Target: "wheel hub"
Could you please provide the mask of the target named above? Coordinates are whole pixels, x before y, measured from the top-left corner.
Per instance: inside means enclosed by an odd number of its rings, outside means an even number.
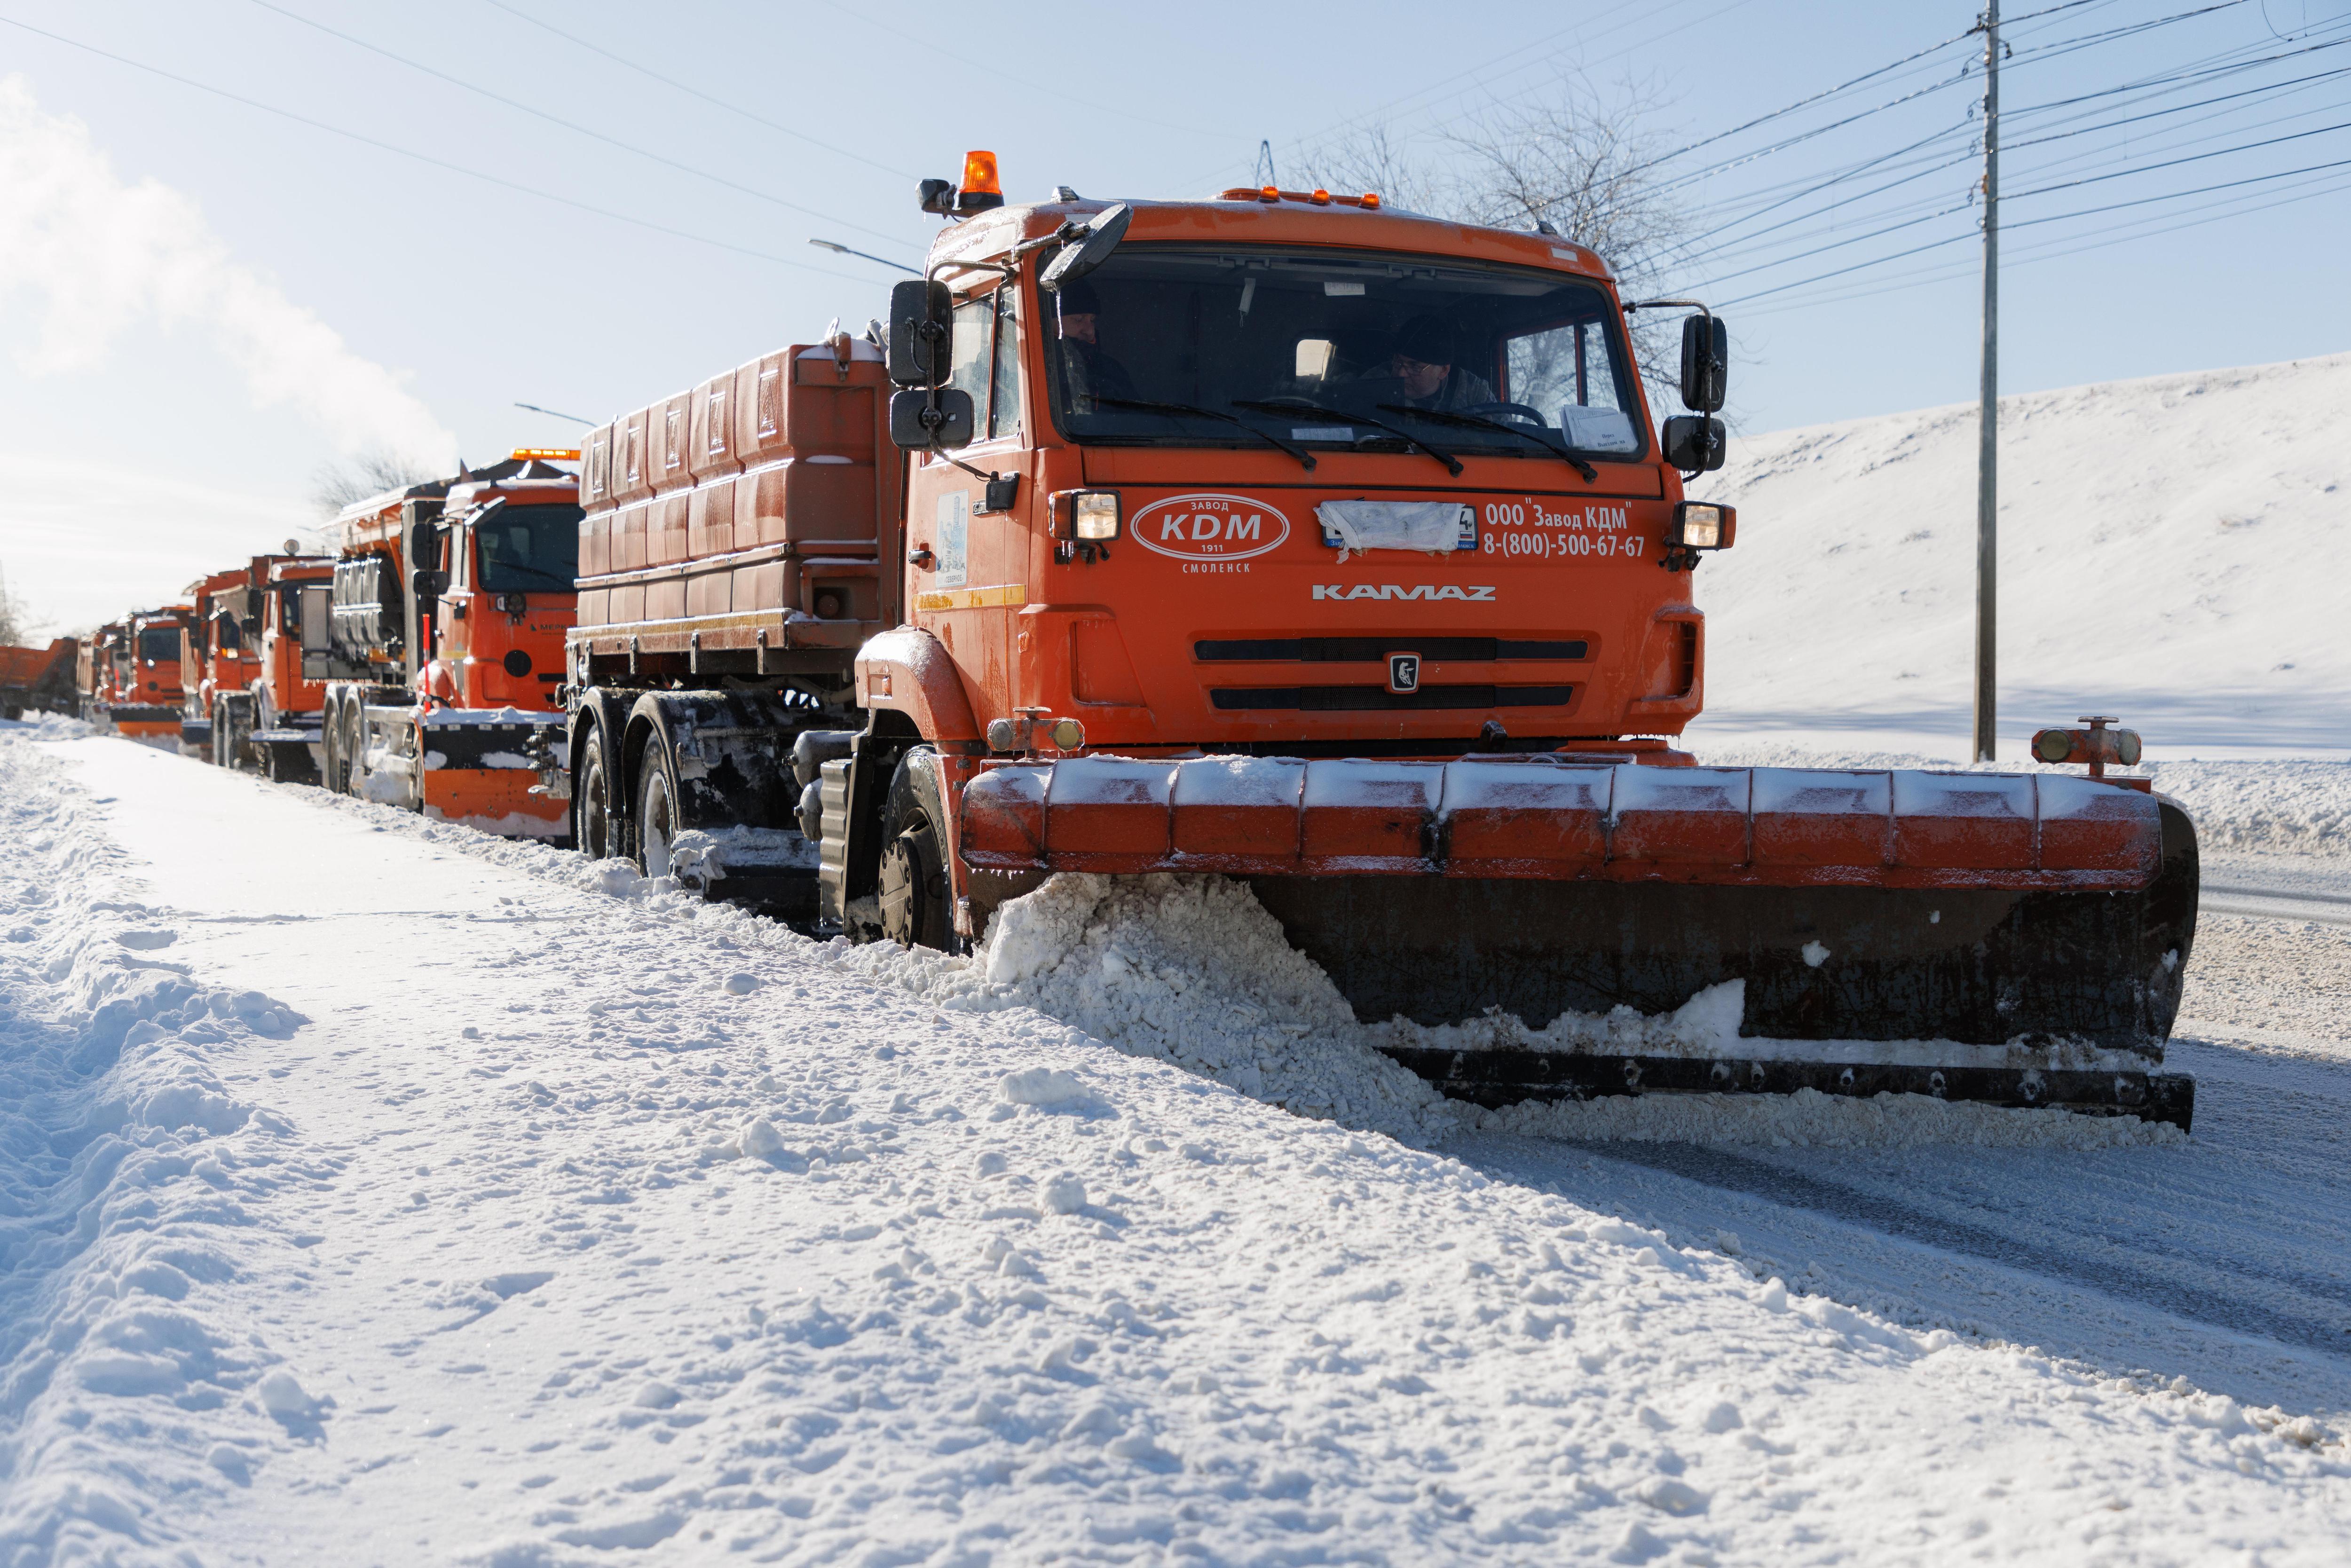
[[[910,828],[884,847],[880,860],[878,894],[884,936],[904,946],[916,946],[924,931],[938,869],[932,855],[927,832]]]

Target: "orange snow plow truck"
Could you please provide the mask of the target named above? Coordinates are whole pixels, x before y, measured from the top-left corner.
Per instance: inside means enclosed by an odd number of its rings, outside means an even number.
[[[183,628],[182,663],[183,696],[180,737],[181,754],[215,761],[214,737],[222,698],[227,694],[245,692],[260,672],[257,646],[246,641],[243,621],[251,571],[249,566],[210,574],[191,583],[185,591],[193,609]]]
[[[93,640],[91,664],[85,674],[84,716],[100,729],[167,748],[178,748],[182,698],[182,628],[190,611],[186,606],[173,605],[131,614],[123,622],[102,626]]]
[[[577,453],[531,449],[488,468],[378,496],[348,507],[339,518],[340,557],[333,576],[331,674],[323,702],[326,786],[507,837],[561,840],[569,827],[564,802],[540,789],[537,760],[565,725],[559,704],[565,632],[571,623],[580,512],[575,475],[548,459],[576,459]]]
[[[960,188],[926,181],[923,204],[949,220],[871,344],[841,335],[767,356],[593,432],[583,467],[579,624],[569,637],[568,751],[550,769],[584,849],[848,935],[954,950],[980,940],[996,908],[1056,873],[1238,877],[1368,1023],[1491,1020],[1492,1049],[1389,1050],[1447,1092],[1486,1103],[1656,1092],[1900,1092],[2189,1122],[2192,1081],[2158,1071],[2194,931],[2197,840],[2179,807],[2104,768],[2137,759],[2137,737],[2099,724],[2036,737],[2041,759],[2089,764],[2077,774],[1707,768],[1668,744],[1700,710],[1706,637],[1693,573],[1736,538],[1731,509],[1686,497],[1685,480],[1720,465],[1727,330],[1690,301],[1624,302],[1603,258],[1557,235],[1431,221],[1356,196],[1240,188],[1205,201],[1003,204],[990,156],[974,154]],[[1680,416],[1653,422],[1628,341],[1626,311],[1684,307]],[[1606,1029],[1531,1030],[1620,1008],[1679,1016],[1667,1048],[1632,1052]]]

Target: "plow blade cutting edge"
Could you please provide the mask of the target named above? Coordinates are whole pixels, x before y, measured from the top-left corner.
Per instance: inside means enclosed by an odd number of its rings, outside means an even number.
[[[1564,1014],[1670,1013],[1709,988],[1740,982],[1739,1029],[1709,1055],[1619,1055],[1599,1049],[1392,1050],[1388,1053],[1450,1094],[1485,1103],[1660,1092],[1917,1092],[2009,1105],[2054,1105],[2188,1124],[2193,1085],[2158,1068],[2192,941],[2198,876],[2194,828],[2176,805],[2122,784],[2075,776],[1681,768],[1583,763],[1539,757],[1423,763],[1212,758],[1167,762],[1091,758],[993,767],[965,789],[960,840],[978,904],[1052,872],[1217,873],[1245,877],[1294,946],[1327,971],[1361,1021],[1454,1025],[1507,1013],[1539,1031]]]

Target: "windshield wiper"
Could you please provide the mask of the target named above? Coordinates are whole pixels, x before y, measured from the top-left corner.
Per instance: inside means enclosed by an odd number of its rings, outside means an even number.
[[[1311,454],[1249,423],[1234,415],[1212,409],[1184,403],[1101,396],[1092,400],[1098,405],[1129,408],[1164,413],[1206,417],[1222,421],[1239,428],[1297,458],[1308,472],[1316,468],[1316,460]]]
[[[1383,412],[1410,414],[1435,422],[1460,426],[1495,430],[1529,441],[1552,452],[1574,467],[1587,482],[1597,483],[1599,476],[1596,467],[1565,447],[1526,429],[1480,416],[1447,411],[1417,409],[1407,405],[1379,404]]]
[[[1311,413],[1322,417],[1365,424],[1385,431],[1442,462],[1453,476],[1458,476],[1463,472],[1463,465],[1455,456],[1401,429],[1368,416],[1296,399],[1285,398],[1279,400],[1232,400],[1233,406],[1274,413]]]

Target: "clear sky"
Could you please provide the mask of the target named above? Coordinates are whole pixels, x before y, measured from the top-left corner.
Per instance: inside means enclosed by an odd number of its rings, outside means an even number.
[[[37,620],[78,628],[309,527],[311,476],[323,461],[372,444],[496,457],[517,444],[569,444],[580,426],[512,406],[517,400],[599,420],[773,347],[879,313],[891,272],[809,246],[812,235],[914,261],[934,224],[914,208],[915,178],[956,175],[965,147],[997,150],[1014,201],[1067,183],[1090,195],[1194,195],[1249,180],[1263,139],[1286,180],[1306,148],[1374,123],[1426,156],[1479,117],[1559,93],[1573,71],[1606,102],[1632,88],[1651,105],[1635,129],[1662,152],[1712,136],[1968,32],[1975,1],[1666,0],[1646,6],[1566,3],[967,6],[527,0],[117,0],[105,5],[0,0],[0,568]],[[2116,210],[2015,232],[2004,282],[2003,387],[2011,391],[2351,350],[2351,307],[2341,286],[2351,167],[2351,0],[2240,0],[2181,21],[2213,0],[2011,0],[2017,49],[2005,90],[2019,141],[2097,119],[2149,118],[2011,153],[2006,189],[2093,182],[2011,204],[2018,220],[2113,202]],[[1980,289],[1970,231],[1972,45],[1960,42],[1823,102],[1659,164],[1693,238],[1681,282],[1720,300],[1780,289],[1734,308],[1734,415],[1756,431],[1972,398]],[[2167,204],[2122,203],[2308,167],[2317,172]],[[2217,71],[2155,99],[2110,89],[2191,69]],[[1814,275],[1940,239],[1917,257],[1808,285]],[[1924,148],[1877,166],[1898,188],[1851,171],[1917,141]],[[1818,127],[1917,94],[1838,130]]]

